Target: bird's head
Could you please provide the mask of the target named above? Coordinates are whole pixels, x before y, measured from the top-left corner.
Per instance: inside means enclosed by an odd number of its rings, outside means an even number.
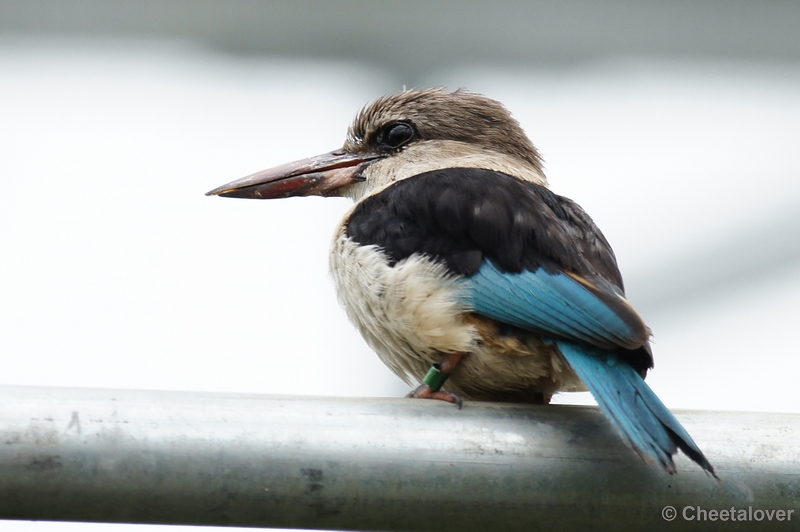
[[[431,170],[460,167],[481,168],[501,172],[542,185],[546,184],[539,154],[518,123],[501,103],[484,96],[463,90],[449,92],[441,88],[410,90],[380,98],[360,111],[349,128],[347,139],[341,149],[255,173],[212,190],[206,195],[259,199],[268,199],[310,195],[351,197],[356,200],[380,190],[397,181]]]

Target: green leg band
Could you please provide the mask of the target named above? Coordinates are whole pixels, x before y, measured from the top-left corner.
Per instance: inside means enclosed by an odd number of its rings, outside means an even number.
[[[424,378],[423,383],[430,387],[433,391],[438,391],[448,379],[449,375],[442,372],[437,366],[438,365],[433,365]]]

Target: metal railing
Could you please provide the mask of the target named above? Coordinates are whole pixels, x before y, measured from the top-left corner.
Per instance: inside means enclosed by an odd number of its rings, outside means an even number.
[[[718,471],[720,484],[682,456],[677,457],[679,474],[671,476],[639,459],[624,444],[595,407],[506,405],[467,402],[460,411],[450,404],[425,400],[312,398],[172,392],[21,387],[0,387],[0,519],[53,520],[222,525],[359,530],[549,530],[679,530],[688,527],[729,530],[731,517],[748,518],[748,529],[796,530],[800,517],[800,415],[784,414],[679,411],[675,413]]]

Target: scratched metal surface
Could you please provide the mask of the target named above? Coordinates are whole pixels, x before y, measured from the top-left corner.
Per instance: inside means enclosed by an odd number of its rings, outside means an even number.
[[[505,530],[571,530],[682,529],[697,510],[745,509],[784,512],[748,522],[748,529],[797,529],[800,507],[800,415],[686,411],[676,413],[716,468],[724,483],[719,484],[686,459],[678,457],[679,474],[672,477],[642,462],[628,450],[594,407],[533,406],[466,403],[461,411],[445,403],[402,399],[340,399],[67,388],[0,387],[0,519],[23,519],[252,526],[359,530],[483,530],[500,526]],[[664,506],[676,507],[679,516],[672,522],[661,517]],[[703,529],[729,529],[731,522],[704,521]]]

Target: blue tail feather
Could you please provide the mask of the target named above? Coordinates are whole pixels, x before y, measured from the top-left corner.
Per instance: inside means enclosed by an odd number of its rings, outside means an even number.
[[[675,473],[675,466],[672,457],[679,448],[690,458],[717,479],[714,469],[686,431],[635,370],[615,353],[590,346],[567,341],[557,340],[556,344],[570,365],[592,393],[601,408],[638,454],[644,459],[657,461],[669,473]]]

